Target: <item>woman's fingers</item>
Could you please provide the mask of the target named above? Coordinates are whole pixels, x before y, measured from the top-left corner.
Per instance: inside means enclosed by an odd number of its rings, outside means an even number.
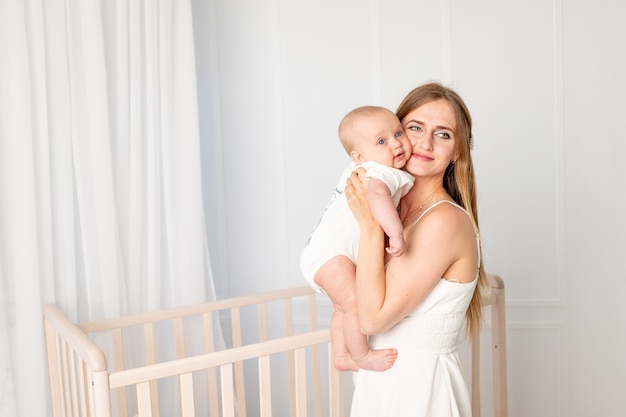
[[[363,168],[358,168],[357,170],[353,171],[347,181],[347,186],[350,184],[351,188],[350,192],[354,193],[358,192],[360,193],[366,191],[368,179],[366,176],[367,171]]]
[[[363,178],[367,181],[365,177],[365,170],[361,173],[354,171],[347,180],[344,192],[349,206],[356,219],[360,222],[372,216],[371,215],[367,198],[367,191],[366,186],[363,182]]]
[[[361,182],[361,183],[365,184],[367,183],[367,179],[366,174],[367,172],[365,168],[360,167],[352,173],[356,173],[357,176]]]

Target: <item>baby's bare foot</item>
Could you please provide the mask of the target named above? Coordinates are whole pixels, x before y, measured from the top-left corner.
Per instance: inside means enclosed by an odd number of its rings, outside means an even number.
[[[392,348],[389,349],[371,350],[362,358],[354,360],[358,367],[363,369],[375,371],[384,371],[392,367],[398,356],[397,350]]]

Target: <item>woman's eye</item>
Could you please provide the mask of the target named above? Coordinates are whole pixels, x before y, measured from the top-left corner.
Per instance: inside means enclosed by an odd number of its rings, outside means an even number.
[[[421,127],[416,125],[411,125],[413,126],[408,126],[408,129],[412,131],[420,131],[421,129]]]
[[[377,144],[380,145],[384,145],[385,143],[385,139],[381,138],[379,140],[378,138]]]
[[[445,132],[437,132],[437,136],[443,139],[450,139],[451,137],[449,133],[444,131]]]

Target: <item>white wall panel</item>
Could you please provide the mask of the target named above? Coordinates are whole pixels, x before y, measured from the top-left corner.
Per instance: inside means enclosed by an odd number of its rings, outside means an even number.
[[[380,1],[380,40],[380,80],[382,103],[395,110],[406,94],[412,89],[425,82],[435,80],[447,82],[450,63],[448,2],[424,0],[413,1],[399,0]]]
[[[232,295],[266,290],[287,285],[279,279],[286,276],[286,265],[282,257],[287,252],[286,239],[287,226],[284,220],[286,216],[285,191],[284,139],[282,135],[282,112],[279,65],[280,60],[279,37],[276,26],[279,11],[271,1],[229,1],[216,2],[218,62],[218,74],[220,86],[220,103],[222,156],[225,206],[225,227],[228,262],[228,284]],[[270,247],[271,251],[261,250]]]
[[[568,416],[562,412],[563,374],[563,358],[565,354],[563,343],[562,323],[537,322],[517,323],[509,323],[508,329],[507,340],[510,367],[509,368],[509,399],[510,417],[523,417],[528,416],[539,417]]]
[[[623,357],[626,346],[626,264],[623,260],[626,252],[626,218],[623,213],[626,205],[626,175],[624,171],[624,156],[626,152],[626,136],[623,125],[626,115],[626,39],[626,2],[602,0],[594,2],[563,1],[565,92],[564,108],[566,177],[565,185],[567,214],[565,218],[567,245],[566,259],[568,311],[568,337],[571,347],[568,352],[566,371],[568,384],[567,401],[569,416],[622,416],[626,407],[623,378],[626,373],[626,361]]]

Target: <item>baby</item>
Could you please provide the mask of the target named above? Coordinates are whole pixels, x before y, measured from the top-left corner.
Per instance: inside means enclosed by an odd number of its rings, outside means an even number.
[[[341,142],[353,161],[343,173],[319,223],[312,233],[301,255],[301,267],[305,278],[316,291],[327,294],[332,302],[334,309],[330,325],[335,368],[339,370],[356,370],[360,368],[377,371],[383,371],[390,368],[397,358],[397,349],[371,350],[368,344],[367,336],[361,333],[358,321],[355,289],[356,277],[355,261],[358,252],[359,228],[349,209],[343,191],[347,178],[356,168],[366,168],[368,181],[368,200],[372,213],[388,236],[387,253],[398,257],[407,249],[403,236],[403,227],[398,215],[397,208],[400,198],[406,194],[413,185],[414,178],[401,169],[411,155],[412,149],[399,120],[393,112],[383,107],[366,106],[354,109],[343,118],[339,126],[338,133]]]

